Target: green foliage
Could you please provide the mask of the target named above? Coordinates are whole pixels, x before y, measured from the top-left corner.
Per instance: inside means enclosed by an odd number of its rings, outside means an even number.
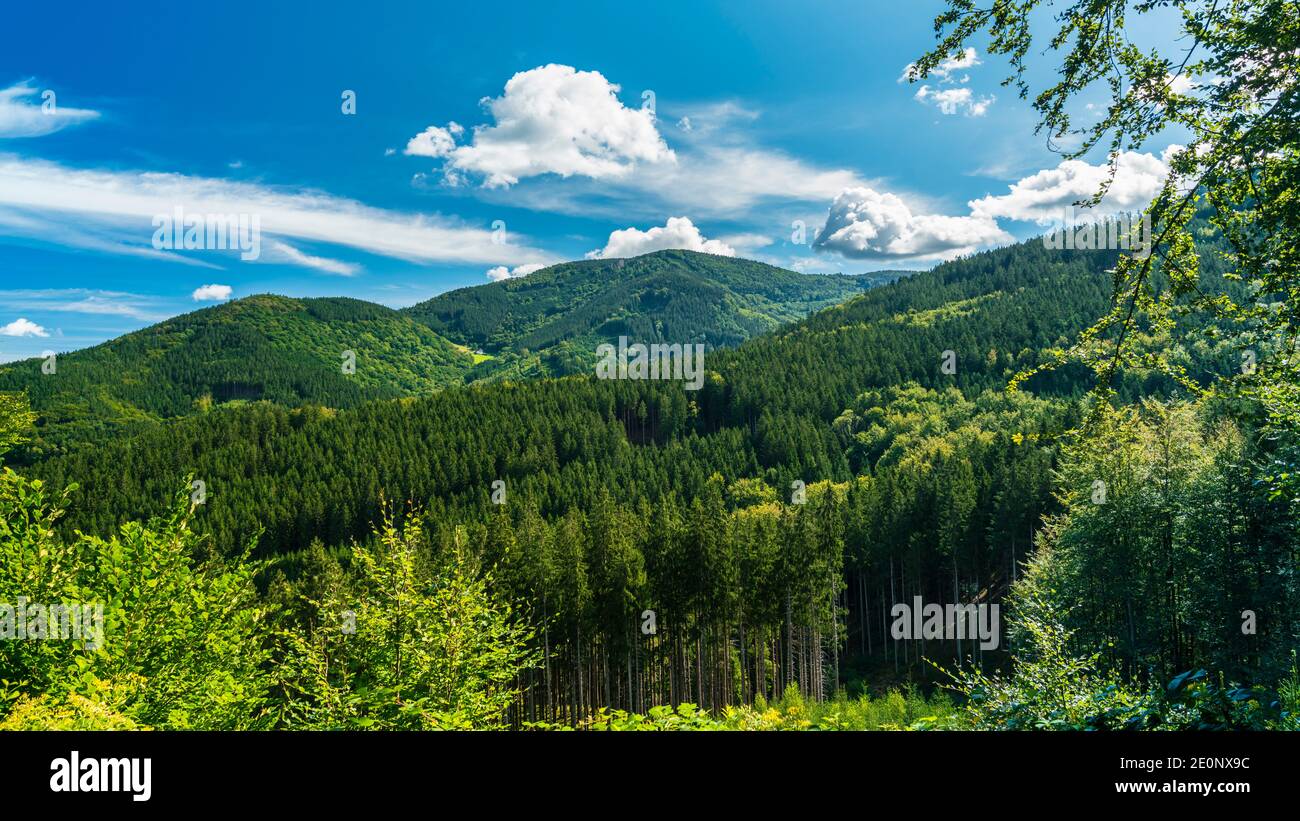
[[[589,377],[472,387],[403,402],[375,403],[333,415],[308,406],[292,412],[269,404],[223,408],[126,439],[106,436],[91,447],[34,465],[32,473],[58,485],[76,481],[90,491],[68,525],[101,534],[138,515],[159,513],[179,481],[191,471],[206,482],[211,496],[197,526],[222,546],[242,544],[260,533],[259,548],[275,553],[300,551],[316,537],[334,547],[365,535],[378,517],[378,496],[417,500],[460,519],[477,515],[491,481],[505,479],[515,497],[532,499],[548,518],[574,507],[588,509],[603,486],[617,499],[643,499],[654,505],[671,492],[692,499],[715,471],[728,481],[759,478],[785,496],[794,478],[846,481],[861,464],[850,465],[832,423],[865,393],[913,383],[929,389],[957,387],[965,397],[1002,388],[1019,366],[1040,361],[1038,351],[1082,327],[1082,318],[1103,306],[1109,253],[1053,253],[1033,242],[957,261],[880,288],[794,325],[711,356],[706,365],[715,375],[696,393],[672,382],[604,381]],[[1010,295],[920,330],[894,321],[897,314],[966,299],[992,289]],[[1045,374],[1041,392],[1068,397],[1087,389],[1079,374]],[[938,372],[939,355],[948,348],[960,352],[959,372],[951,377]]]
[[[918,80],[974,38],[987,33],[989,53],[1008,57],[1012,74],[1006,79],[1025,97],[1032,95],[1026,72],[1032,54],[1045,53],[1061,59],[1056,82],[1038,91],[1031,100],[1040,117],[1038,129],[1054,140],[1076,138],[1068,157],[1082,157],[1099,145],[1108,148],[1114,171],[1117,152],[1137,150],[1175,127],[1189,137],[1169,158],[1171,173],[1147,211],[1154,231],[1154,254],[1122,256],[1114,271],[1113,294],[1105,312],[1055,361],[1082,360],[1095,371],[1104,397],[1126,368],[1153,367],[1178,380],[1184,379],[1176,344],[1150,350],[1142,345],[1143,334],[1172,332],[1177,318],[1198,311],[1221,321],[1188,324],[1178,335],[1183,347],[1229,335],[1236,351],[1251,350],[1258,356],[1258,369],[1235,376],[1263,398],[1275,425],[1294,434],[1297,335],[1296,302],[1300,295],[1300,96],[1295,93],[1300,64],[1300,9],[1285,0],[1175,0],[1169,1],[1077,0],[1052,13],[1042,0],[1018,0],[981,5],[971,0],[951,0],[935,22],[939,45],[915,63]],[[1176,9],[1182,27],[1176,51],[1144,50],[1134,42],[1151,15],[1164,15]],[[1193,220],[1200,206],[1223,245],[1217,250],[1235,288],[1205,281],[1206,256],[1195,240],[1203,231]],[[1087,126],[1074,127],[1075,106],[1100,85],[1112,96],[1104,116]],[[1050,15],[1056,25],[1043,50],[1035,45],[1039,24]],[[1097,204],[1109,189],[1109,179],[1086,203]]]
[[[1051,601],[1040,598],[1031,586],[1020,589],[1013,616],[1009,621],[1012,630],[1012,674],[987,674],[978,670],[943,670],[952,680],[951,686],[965,697],[964,722],[974,729],[1047,730],[1114,729],[1123,726],[1130,712],[1139,706],[1142,697],[1117,678],[1100,672],[1100,655],[1082,656],[1070,647],[1072,635],[1061,623],[1061,614]]]
[[[258,726],[340,728],[643,726],[766,728],[1236,726],[1295,714],[1278,682],[1294,639],[1294,517],[1269,502],[1294,498],[1294,444],[1254,394],[1217,391],[1194,405],[1178,399],[1185,385],[1156,368],[1115,382],[1119,398],[1156,394],[1172,400],[1107,415],[1107,439],[1078,439],[1069,434],[1089,409],[1087,371],[1063,368],[1033,377],[1039,397],[1000,391],[1016,372],[1042,363],[1107,303],[1111,253],[1054,253],[1033,242],[941,265],[710,356],[706,386],[578,378],[484,385],[347,408],[199,402],[197,415],[43,460],[12,481],[11,511],[63,508],[44,488],[84,485],[68,516],[39,514],[14,537],[122,554],[114,572],[121,577],[174,533],[199,580],[243,574],[222,589],[233,631],[213,651],[231,655],[230,700],[201,711],[207,656],[60,685],[31,683],[66,679],[58,663],[31,662],[5,703],[16,725]],[[998,601],[1013,584],[1019,609],[1011,671],[982,677],[1006,658],[955,640],[893,641],[886,616],[894,601]],[[837,694],[844,681],[901,682],[926,676],[926,659],[951,659],[971,697],[958,709],[907,691],[856,701]],[[1220,346],[1190,347],[1183,372],[1207,385],[1233,361]],[[1188,686],[1165,695],[1164,681],[1201,665],[1247,685]],[[1246,643],[1232,636],[1230,615],[1247,601],[1262,612],[1264,633]],[[378,321],[362,305],[313,304],[320,321]],[[173,494],[192,475],[207,483],[207,504],[178,513]],[[381,499],[411,499],[425,512],[396,521]],[[1110,503],[1096,510],[1086,494],[1098,476],[1110,483]],[[939,371],[940,352],[959,352],[957,374]],[[1146,334],[1144,344],[1164,346],[1178,328]],[[488,499],[495,480],[506,481],[505,505]],[[179,708],[145,703],[156,689]],[[666,256],[664,264],[697,264],[695,255]],[[253,542],[260,561],[248,562],[240,547]]]
[[[4,456],[16,446],[26,441],[30,434],[31,426],[36,416],[30,409],[29,403],[25,394],[7,393],[0,393],[0,457]]]
[[[308,636],[292,629],[284,633],[290,652],[278,675],[287,694],[281,719],[283,726],[322,729],[462,729],[502,727],[508,709],[518,696],[518,676],[537,661],[527,646],[532,631],[516,623],[509,608],[495,603],[487,591],[494,585],[491,574],[477,572],[458,532],[447,555],[430,561],[419,517],[409,516],[399,524],[389,512],[371,543],[357,545],[351,553],[355,574],[348,585],[328,585],[321,600],[307,602],[315,609],[314,628]]]
[[[1063,513],[1049,519],[1041,537],[1039,594],[1070,610],[1065,621],[1085,645],[1102,648],[1106,660],[1134,679],[1166,680],[1199,663],[1239,680],[1277,681],[1290,665],[1290,653],[1300,639],[1300,593],[1295,574],[1296,531],[1291,513],[1271,500],[1260,476],[1271,460],[1272,445],[1266,440],[1252,443],[1233,419],[1217,412],[1214,405],[1148,403],[1101,415],[1095,435],[1081,438],[1067,448],[1056,480]]]
[[[932,729],[950,726],[957,714],[950,700],[940,692],[928,700],[912,687],[904,692],[892,689],[880,697],[862,696],[851,700],[841,692],[830,701],[811,701],[802,697],[797,688],[791,687],[778,699],[769,704],[763,698],[751,706],[728,706],[715,715],[689,703],[655,707],[643,714],[603,709],[582,727],[592,731],[761,731],[842,730],[846,731]]]
[[[190,527],[189,498],[179,496],[171,516],[147,524],[128,523],[111,539],[81,536],[68,541],[57,536],[55,526],[72,491],[51,492],[40,480],[27,480],[6,468],[0,476],[0,604],[49,607],[55,605],[99,609],[102,632],[91,627],[96,617],[83,617],[80,636],[69,623],[48,622],[46,636],[0,641],[0,713],[15,726],[40,725],[84,727],[141,725],[172,729],[245,729],[263,726],[268,684],[265,667],[270,656],[262,625],[266,614],[252,583],[254,566],[213,561],[194,563],[199,544]]]
[[[949,672],[953,688],[965,697],[966,705],[953,726],[992,730],[1300,730],[1300,720],[1294,710],[1293,692],[1285,688],[1281,697],[1263,687],[1225,684],[1221,675],[1217,682],[1203,669],[1184,672],[1165,685],[1142,691],[1105,669],[1099,653],[1083,658],[1070,649],[1073,636],[1060,622],[1061,614],[1050,604],[1022,591],[1014,620],[1020,643],[1013,653],[1013,671],[1008,675],[989,676],[977,671]]]

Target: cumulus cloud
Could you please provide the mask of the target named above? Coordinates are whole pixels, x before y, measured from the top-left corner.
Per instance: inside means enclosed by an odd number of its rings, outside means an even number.
[[[542,269],[547,266],[540,264],[525,264],[512,269],[505,266],[497,266],[490,269],[486,272],[486,276],[494,282],[504,281],[508,279],[521,278]]]
[[[949,57],[944,59],[934,68],[930,70],[929,76],[937,79],[942,82],[952,81],[952,75],[956,72],[982,64],[974,47],[966,47],[959,57]],[[909,63],[898,79],[898,82],[911,82],[920,79],[915,63]]]
[[[27,83],[22,83],[0,90],[0,138],[16,138],[41,136],[98,118],[100,113],[92,110],[73,108],[59,105],[52,91],[41,91]]]
[[[664,226],[655,226],[645,232],[633,227],[612,231],[604,248],[587,254],[587,258],[623,258],[637,256],[659,250],[674,249],[690,250],[722,256],[735,256],[735,249],[720,240],[706,239],[688,217],[669,217]]]
[[[193,291],[192,296],[193,300],[198,301],[222,301],[230,299],[232,292],[232,287],[228,285],[214,284],[206,284]]]
[[[944,115],[953,115],[962,112],[965,116],[976,117],[983,116],[996,98],[992,95],[977,98],[968,87],[940,89],[922,85],[913,97],[918,101],[935,105]]]
[[[494,123],[475,126],[468,142],[457,144],[464,128],[452,122],[446,127],[431,126],[407,142],[406,154],[442,159],[445,179],[455,185],[471,174],[480,177],[485,188],[510,187],[525,178],[549,174],[603,179],[624,177],[640,162],[652,163],[671,162],[676,158],[657,130],[653,110],[626,108],[617,97],[620,88],[596,71],[578,71],[572,66],[549,64],[516,74],[506,83],[502,96],[482,101]]]
[[[972,213],[983,217],[1033,221],[1043,224],[1067,221],[1075,203],[1087,200],[1098,192],[1111,173],[1107,163],[1094,164],[1072,159],[1063,161],[1054,168],[1042,170],[1011,185],[1007,194],[985,197],[969,202]],[[1118,156],[1115,177],[1101,203],[1088,210],[1088,215],[1100,218],[1126,212],[1139,211],[1147,206],[1163,186],[1169,172],[1167,160],[1180,146],[1171,146],[1159,157],[1147,153],[1123,152]]]
[[[473,194],[484,201],[534,210],[631,221],[658,220],[663,214],[689,212],[697,218],[724,218],[733,222],[748,212],[770,204],[797,201],[824,204],[845,188],[870,183],[849,169],[814,165],[790,154],[757,144],[753,124],[762,114],[734,99],[672,106],[675,145],[671,150],[654,129],[656,120],[649,110],[626,110],[607,89],[617,89],[594,72],[586,72],[592,84],[605,83],[598,108],[614,120],[634,118],[641,157],[653,157],[653,162],[624,158],[637,152],[605,150],[606,132],[617,134],[630,129],[613,127],[596,134],[589,115],[571,122],[552,123],[562,106],[547,101],[505,122],[497,115],[497,124],[453,132],[455,124],[429,127],[408,142],[406,154],[441,159],[440,183],[453,186],[482,181]],[[518,107],[527,89],[520,85],[520,79],[543,71],[568,77],[568,67],[550,66],[515,75],[502,99],[485,101],[495,113],[504,99]],[[513,165],[534,164],[516,173],[505,174],[519,181],[506,187],[505,176],[492,183],[491,170],[507,172]],[[487,149],[510,148],[502,162],[487,169]],[[607,176],[604,167],[579,170],[591,160],[607,155],[614,158]],[[429,175],[416,174],[411,184],[427,188]],[[567,166],[559,166],[556,156],[567,159]]]
[[[455,138],[463,133],[463,127],[452,121],[446,128],[431,126],[409,140],[403,153],[409,156],[419,156],[437,158],[448,157],[456,148]]]
[[[1010,242],[1014,239],[997,224],[1000,219],[1035,222],[1044,225],[1078,220],[1071,206],[1096,194],[1110,173],[1106,163],[1094,165],[1078,160],[1064,160],[1056,168],[1041,170],[1011,185],[1007,194],[970,200],[968,216],[916,214],[898,196],[866,187],[849,188],[834,199],[825,224],[812,244],[815,250],[832,251],[851,259],[877,258],[948,259],[986,247]],[[1083,214],[1090,219],[1143,210],[1162,187],[1168,173],[1168,161],[1181,147],[1173,144],[1160,156],[1127,151],[1118,157],[1116,175],[1103,202]]]
[[[259,216],[262,237],[335,245],[390,258],[419,263],[521,264],[550,261],[551,255],[522,244],[499,245],[488,226],[473,227],[455,219],[374,208],[357,201],[307,189],[156,172],[78,169],[47,161],[0,155],[0,232],[114,253],[162,255],[151,247],[153,217],[181,208],[188,214],[242,214]],[[321,258],[303,254],[296,262],[321,269]]]
[[[831,205],[826,222],[813,243],[814,249],[833,251],[852,259],[897,257],[904,258],[952,258],[992,244],[1010,242],[1013,238],[1001,229],[990,216],[953,216],[916,214],[896,195],[861,187],[844,190]]]
[[[40,325],[21,317],[0,328],[0,335],[12,337],[48,337],[49,333]]]

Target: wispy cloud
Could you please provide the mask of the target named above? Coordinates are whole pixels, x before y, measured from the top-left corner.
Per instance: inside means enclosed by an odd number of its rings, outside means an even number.
[[[487,226],[476,227],[445,216],[403,213],[371,207],[357,201],[302,188],[284,187],[166,173],[71,168],[57,163],[0,154],[0,215],[6,210],[20,218],[3,223],[7,232],[57,244],[73,244],[121,253],[152,253],[153,217],[171,213],[178,207],[191,214],[257,214],[264,235],[346,247],[371,254],[420,263],[450,262],[523,264],[552,261],[552,255],[527,245],[503,244]],[[287,261],[321,269],[322,258],[305,255]]]
[[[970,117],[980,117],[985,115],[996,98],[992,95],[977,97],[970,88],[932,88],[927,85],[922,85],[913,97],[919,102],[933,104],[945,115],[963,114]]]
[[[300,266],[315,269],[326,273],[349,277],[355,276],[360,270],[360,266],[339,260],[308,254],[284,242],[273,242],[268,249],[268,261],[281,261]]]
[[[928,76],[943,82],[949,82],[955,79],[954,74],[959,71],[981,65],[976,48],[966,47],[958,56],[945,58],[928,72]],[[915,82],[922,79],[914,63],[909,63],[898,78],[898,82]]]
[[[94,120],[100,116],[99,112],[60,105],[53,90],[40,90],[27,81],[0,90],[0,138],[19,138],[43,136],[71,126]]]
[[[162,320],[176,312],[167,308],[166,301],[159,297],[116,291],[79,288],[53,289],[18,289],[0,290],[0,311],[35,313],[41,312],[68,313],[124,317],[145,322]]]

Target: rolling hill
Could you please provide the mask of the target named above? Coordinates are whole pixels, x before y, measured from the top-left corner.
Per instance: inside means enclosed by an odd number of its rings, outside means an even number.
[[[905,276],[907,272],[885,272],[855,276],[806,275],[754,261],[681,250],[667,250],[627,259],[587,260],[558,264],[521,278],[451,291],[404,310],[406,314],[453,340],[500,355],[480,366],[475,375],[562,375],[586,370],[594,359],[595,346],[623,335],[640,342],[704,343],[711,348],[731,347],[886,282]]]
[[[99,533],[132,515],[160,511],[191,470],[213,489],[203,524],[224,547],[242,544],[261,530],[260,546],[273,553],[297,551],[318,537],[333,546],[365,533],[377,513],[380,497],[417,500],[439,511],[480,509],[485,488],[498,477],[509,482],[515,499],[532,498],[546,515],[589,508],[600,493],[653,501],[673,493],[692,499],[715,471],[729,481],[758,476],[782,488],[793,478],[847,480],[852,470],[837,439],[835,420],[865,392],[914,384],[931,391],[956,388],[968,396],[1004,388],[1011,373],[1042,361],[1043,351],[1075,335],[1108,304],[1114,253],[1050,251],[1033,241],[964,258],[873,290],[709,356],[704,389],[688,393],[675,381],[598,380],[587,376],[480,384],[406,402],[378,402],[338,414],[298,413],[270,403],[215,410],[205,419],[186,419],[144,432],[133,441],[109,441],[36,466],[36,473],[55,485],[77,478],[86,490],[68,522]],[[1066,399],[1088,388],[1087,375],[1072,367],[1034,381],[1041,393]],[[944,350],[956,352],[957,372],[947,376],[939,368]]]
[[[308,404],[347,409],[369,400],[421,396],[465,382],[568,374],[585,370],[594,359],[597,343],[623,334],[648,341],[702,341],[713,347],[731,346],[902,275],[894,272],[853,277],[804,275],[752,261],[681,251],[665,251],[625,260],[593,260],[557,265],[521,279],[460,289],[401,311],[351,298],[296,299],[262,294],[182,315],[89,349],[59,355],[54,374],[43,374],[40,359],[0,366],[0,391],[26,390],[39,414],[38,437],[15,459],[34,462],[79,443],[137,431],[143,426],[229,404],[266,401],[290,407]],[[343,356],[355,352],[355,373],[343,373]],[[474,353],[482,347],[494,355]]]
[[[264,400],[291,406],[310,402],[343,409],[371,399],[429,394],[448,385],[461,384],[476,360],[471,352],[395,310],[348,298],[295,299],[261,294],[177,317],[91,348],[58,356],[54,374],[42,373],[42,360],[29,360],[0,367],[0,391],[27,390],[38,418],[39,439],[24,453],[27,459],[36,459],[81,441],[130,432],[150,423],[203,411],[217,405]],[[355,353],[355,373],[344,373],[344,353]]]

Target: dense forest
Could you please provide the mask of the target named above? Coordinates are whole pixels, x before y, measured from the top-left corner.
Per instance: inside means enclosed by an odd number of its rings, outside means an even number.
[[[598,343],[616,341],[621,334],[643,342],[703,343],[708,347],[729,347],[873,287],[898,279],[907,272],[882,272],[852,276],[807,276],[755,261],[671,249],[629,259],[587,260],[556,265],[519,278],[447,292],[404,311],[455,341],[499,355],[478,368],[477,377],[560,375],[590,371]]]
[[[394,312],[349,301],[260,298],[193,314],[62,360],[46,372],[34,361],[1,371],[0,601],[60,603],[61,612],[0,609],[0,637],[69,629],[68,603],[97,604],[79,641],[0,641],[0,728],[185,729],[1300,729],[1300,200],[1299,10],[1282,0],[1177,5],[1191,49],[1175,58],[1132,45],[1123,0],[1080,0],[1060,15],[1048,49],[1062,59],[1058,83],[1030,89],[1034,0],[985,8],[952,0],[936,21],[937,46],[904,72],[918,82],[983,35],[1051,139],[1072,138],[1074,159],[1095,148],[1135,150],[1173,125],[1191,138],[1166,152],[1167,179],[1148,207],[1153,253],[1053,249],[1037,240],[966,256],[913,275],[808,281],[764,265],[682,252],[567,264]],[[588,369],[594,343],[624,334],[709,345],[699,391],[670,380],[600,379]],[[1001,627],[976,635],[899,616],[928,601],[962,609],[1006,607]],[[1081,128],[1070,117],[1075,96],[1103,85],[1112,91],[1104,116]],[[371,372],[340,370],[329,349],[367,333]]]
[[[1259,472],[1284,443],[1254,436],[1259,415],[1244,398],[1190,395],[1179,381],[1155,370],[1130,375],[1119,390],[1136,401],[1104,415],[1106,437],[1081,436],[1080,425],[1097,414],[1085,370],[1064,368],[1031,379],[1032,392],[1004,390],[1014,373],[1034,368],[1105,306],[1115,253],[1052,251],[1034,241],[939,265],[708,357],[706,387],[693,393],[677,383],[571,377],[473,385],[428,396],[357,405],[232,403],[36,462],[8,479],[13,500],[36,507],[40,539],[94,555],[181,545],[203,571],[177,566],[188,586],[196,573],[237,589],[229,659],[210,668],[257,670],[259,708],[216,726],[523,726],[652,722],[762,726],[797,720],[881,726],[942,714],[949,724],[971,720],[941,689],[1010,667],[1009,650],[957,639],[895,640],[893,605],[909,601],[1034,602],[1061,634],[1054,652],[1096,650],[1095,666],[1133,688],[1105,720],[1140,723],[1185,707],[1144,702],[1180,672],[1204,665],[1253,692],[1286,686],[1298,636],[1294,517],[1271,496]],[[1235,366],[1237,347],[1226,341],[1185,352],[1185,372],[1206,380]],[[882,720],[891,688],[920,687],[917,704]],[[9,694],[18,723],[55,707],[23,701],[30,684]],[[1275,694],[1249,721],[1281,721],[1295,711]],[[461,669],[436,648],[480,641]],[[174,727],[141,704],[130,720]],[[483,629],[455,633],[457,607]],[[1240,632],[1243,610],[1256,612],[1257,630]],[[1210,261],[1201,276],[1222,287],[1222,272]],[[686,702],[707,712],[687,720],[675,708]],[[1071,688],[1095,684],[1088,676],[1071,675]],[[1197,695],[1217,710],[1213,686]],[[1097,481],[1107,488],[1106,504],[1095,503]]]
[[[38,439],[24,458],[38,459],[72,445],[141,430],[163,420],[206,411],[209,407],[265,401],[291,406],[310,401],[336,407],[352,407],[372,399],[427,394],[448,385],[461,384],[476,360],[472,354],[390,308],[347,298],[295,299],[261,294],[178,317],[89,349],[0,367],[0,389],[26,391],[38,413]]]
[[[522,279],[457,290],[400,311],[351,298],[294,299],[260,294],[180,316],[89,349],[0,366],[0,390],[26,392],[37,412],[36,437],[10,460],[30,463],[85,443],[143,430],[161,421],[202,413],[212,408],[264,401],[287,407],[310,405],[348,409],[373,400],[429,395],[449,386],[591,371],[597,344],[628,335],[643,341],[700,342],[710,348],[732,345],[899,276],[896,272],[847,277],[803,275],[751,261],[685,251],[663,251],[632,260],[588,261],[554,266]]]

